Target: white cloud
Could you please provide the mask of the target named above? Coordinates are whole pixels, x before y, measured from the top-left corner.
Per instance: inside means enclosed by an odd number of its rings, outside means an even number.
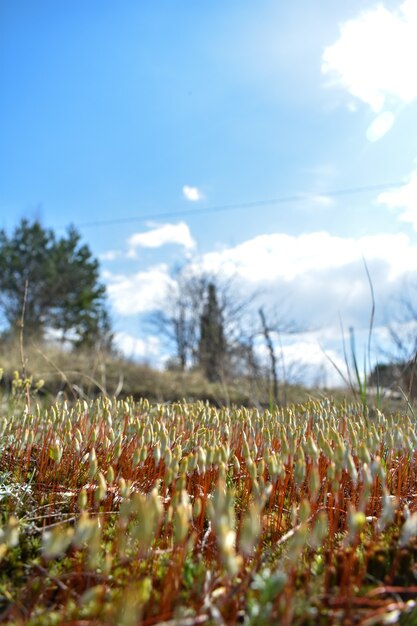
[[[363,256],[368,261],[378,261],[386,265],[387,280],[391,281],[408,271],[417,270],[417,248],[411,244],[409,237],[405,234],[386,235],[382,234],[362,237],[358,239],[333,236],[323,231],[293,236],[282,233],[258,236],[234,247],[206,254],[201,261],[203,267],[210,271],[226,273],[230,275],[236,274],[252,283],[267,281],[281,280],[288,283],[297,279],[305,282],[314,275],[324,274],[330,270],[339,270],[355,264],[363,271]]]
[[[330,387],[343,386],[343,379],[338,370],[347,378],[346,365],[342,355],[334,347],[336,339],[337,345],[342,346],[342,337],[340,331],[327,328],[323,331],[307,332],[302,332],[286,335],[281,335],[280,342],[275,341],[275,351],[277,362],[278,380],[294,384],[301,383],[317,387]],[[265,365],[269,364],[270,358],[269,352],[263,341],[256,345],[256,354]],[[274,342],[274,335],[271,336]],[[327,346],[324,350],[322,346]]]
[[[304,380],[330,385],[341,384],[329,360],[322,354],[321,345],[340,368],[342,340],[339,325],[340,314],[346,333],[350,326],[355,326],[359,358],[365,354],[371,307],[371,298],[362,256],[366,259],[374,287],[377,309],[376,324],[381,325],[387,318],[406,279],[417,281],[417,246],[407,234],[381,234],[357,238],[338,237],[325,232],[314,232],[295,236],[277,233],[255,237],[236,246],[208,253],[193,261],[191,269],[203,269],[221,276],[237,276],[239,286],[249,295],[256,290],[258,294],[253,313],[255,325],[257,317],[256,307],[262,306],[273,315],[275,309],[284,324],[294,322],[300,331],[311,330],[281,337],[285,359],[292,377],[304,368]],[[131,275],[121,275],[103,272],[113,310],[121,316],[140,315],[160,308],[167,293],[176,292],[177,284],[171,276],[167,265],[159,265]],[[131,339],[121,336],[118,342],[126,353],[146,354],[151,362],[163,362],[155,343],[155,357],[141,339],[130,348]],[[386,344],[386,337],[378,336],[375,329],[375,346],[380,341]]]
[[[338,328],[340,316],[346,329],[352,326],[359,330],[368,328],[372,303],[370,291],[363,260],[365,258],[371,277],[376,299],[377,315],[375,323],[383,324],[396,307],[400,290],[406,278],[417,282],[417,246],[406,233],[368,236],[356,239],[332,236],[324,231],[295,236],[279,233],[257,237],[236,246],[206,254],[196,261],[196,265],[214,274],[230,276],[237,280],[241,290],[249,294],[258,293],[256,303],[277,314],[284,323],[289,322],[301,329]],[[328,339],[322,343],[327,348],[339,350],[342,342]]]
[[[122,255],[121,251],[115,250],[110,250],[108,251],[103,253],[99,255],[99,259],[102,261],[113,261],[118,258]]]
[[[189,201],[196,202],[201,200],[205,197],[204,196],[198,187],[192,186],[184,185],[182,190],[183,192],[184,197]]]
[[[368,128],[366,132],[367,139],[372,142],[374,142],[382,138],[392,127],[395,121],[395,116],[391,111],[386,111],[379,114],[374,120]]]
[[[167,265],[152,266],[149,270],[130,275],[118,275],[108,272],[104,272],[103,276],[107,284],[107,291],[112,305],[115,311],[121,315],[126,316],[134,315],[149,312],[159,307],[166,293],[167,288],[174,283],[169,275]]]
[[[350,346],[350,331],[345,327],[344,331],[339,327],[327,327],[316,331],[301,332],[289,335],[282,335],[282,354],[276,346],[276,353],[281,363],[283,358],[288,375],[288,382],[301,382],[320,387],[342,387],[350,378],[355,385],[356,379]],[[374,368],[377,362],[381,362],[381,349],[383,354],[395,354],[395,349],[389,329],[385,326],[374,326],[372,331],[370,356],[371,364],[368,360],[369,319],[368,325],[362,328],[355,329],[356,358],[358,362],[359,374],[363,380],[365,363],[367,372]],[[402,337],[407,329],[403,327],[398,331]],[[343,352],[343,344],[345,343],[347,364]],[[416,322],[410,329],[415,334]],[[283,375],[281,366],[281,377]]]
[[[195,247],[195,243],[188,226],[184,221],[177,224],[164,224],[157,226],[146,232],[135,233],[128,240],[128,257],[136,257],[136,250],[138,247],[153,248],[158,248],[167,244],[175,244],[180,245],[189,250]]]
[[[381,193],[378,197],[377,201],[382,204],[384,204],[390,208],[400,210],[400,219],[405,222],[411,223],[414,229],[417,231],[417,170],[411,174],[408,182],[404,185],[394,190]]]
[[[161,355],[161,344],[159,338],[153,335],[149,336],[144,339],[133,336],[126,332],[116,332],[114,339],[116,345],[127,357],[142,360],[149,360],[155,363],[155,361],[160,361]]]
[[[331,349],[324,351],[317,339],[305,337],[301,335],[298,339],[296,336],[289,345],[283,346],[283,356],[286,367],[290,375],[294,378],[294,382],[298,382],[302,381],[313,386],[326,387],[340,387],[344,385],[344,381],[335,366],[345,375],[346,367],[344,362],[340,355],[335,350]]]
[[[407,104],[417,99],[417,74],[415,64],[417,56],[417,0],[405,0],[398,9],[390,11],[381,4],[362,12],[354,19],[349,20],[341,25],[339,39],[332,45],[325,48],[322,60],[322,72],[332,78],[333,84],[343,87],[352,95],[370,106],[374,112],[380,113],[388,100],[398,104]]]

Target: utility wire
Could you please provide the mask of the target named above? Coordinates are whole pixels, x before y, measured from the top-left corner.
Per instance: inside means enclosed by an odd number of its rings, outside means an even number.
[[[78,228],[84,228],[145,221],[149,220],[170,218],[175,217],[188,217],[213,214],[236,210],[269,206],[306,201],[322,196],[333,197],[356,195],[371,192],[392,188],[396,188],[405,184],[404,181],[395,181],[397,182],[346,188],[337,190],[318,192],[305,192],[287,196],[283,196],[271,199],[263,199],[255,201],[220,205],[195,209],[187,209],[144,214],[135,216],[93,221],[75,224]]]

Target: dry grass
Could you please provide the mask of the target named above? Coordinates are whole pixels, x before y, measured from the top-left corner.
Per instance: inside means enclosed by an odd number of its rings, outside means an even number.
[[[270,390],[267,381],[259,379],[242,379],[220,383],[209,383],[199,371],[158,371],[148,366],[101,352],[83,351],[68,352],[55,347],[40,345],[27,340],[25,350],[28,374],[45,381],[42,393],[53,399],[59,394],[72,400],[100,395],[140,398],[144,397],[159,403],[178,401],[184,399],[191,401],[200,400],[207,401],[216,406],[270,406]],[[0,343],[0,363],[5,372],[4,381],[11,381],[15,370],[21,371],[20,346],[16,343]],[[312,397],[320,398],[324,392],[305,388],[300,385],[285,385],[285,395],[287,403],[303,402]],[[340,397],[346,393],[336,391],[335,395]]]

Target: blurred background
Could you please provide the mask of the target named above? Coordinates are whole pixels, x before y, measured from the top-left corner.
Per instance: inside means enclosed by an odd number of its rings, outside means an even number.
[[[46,377],[53,392],[71,383],[81,395],[99,386],[107,392],[147,394],[163,400],[192,395],[220,402],[286,402],[292,395],[362,383],[390,390],[391,395],[413,394],[417,330],[417,72],[417,0],[374,2],[366,0],[279,3],[265,0],[199,3],[74,0],[67,2],[17,0],[0,3],[0,356],[9,372],[19,366],[22,314],[28,367]]]

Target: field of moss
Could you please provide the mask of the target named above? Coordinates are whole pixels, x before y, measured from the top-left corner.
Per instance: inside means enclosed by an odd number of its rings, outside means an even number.
[[[417,624],[417,433],[415,417],[404,413],[388,414],[358,405],[321,400],[274,409],[216,408],[204,402],[156,404],[143,400],[107,398],[38,404],[18,377],[11,393],[2,398],[0,422],[0,622],[11,625],[121,626],[268,625],[332,625]]]

